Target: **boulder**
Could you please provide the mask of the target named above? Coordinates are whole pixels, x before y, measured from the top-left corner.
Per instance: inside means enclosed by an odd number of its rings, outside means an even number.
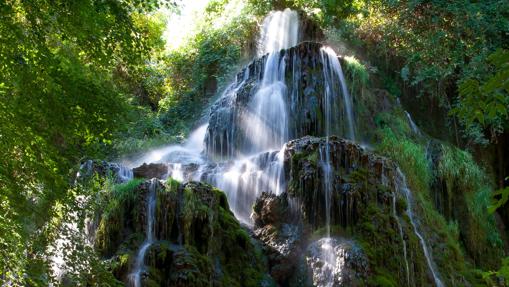
[[[154,229],[154,240],[149,247],[144,258],[145,265],[141,274],[142,286],[259,286],[264,282],[270,282],[262,255],[247,232],[235,218],[230,210],[224,193],[207,184],[195,182],[190,182],[183,184],[170,179],[164,182],[153,179],[142,183],[117,198],[110,198],[110,204],[99,212],[94,247],[104,259],[109,259],[113,264],[113,274],[128,285],[130,280],[129,275],[133,270],[139,249],[146,238],[149,192],[155,192]]]
[[[80,167],[76,175],[76,183],[87,181],[97,174],[99,177],[106,178],[111,178],[116,183],[122,183],[128,181],[133,178],[133,171],[129,168],[126,167],[121,164],[99,160],[84,160],[80,165]]]
[[[336,286],[365,286],[370,273],[368,259],[359,246],[354,241],[341,238],[322,238],[311,243],[308,248],[306,254],[306,262],[310,273],[309,277],[312,278],[312,282],[313,286],[321,287]]]
[[[144,178],[148,179],[155,178],[162,179],[166,177],[168,173],[168,167],[166,164],[158,163],[152,163],[148,164],[144,163],[144,164],[140,166],[133,169],[133,173],[135,178]]]
[[[295,275],[304,247],[304,234],[303,225],[300,224],[298,215],[293,213],[291,206],[285,196],[276,196],[272,194],[264,192],[256,202],[253,208],[254,232],[255,236],[263,242],[264,246],[264,250],[269,260],[270,272],[271,276],[278,282],[283,285],[288,285]]]

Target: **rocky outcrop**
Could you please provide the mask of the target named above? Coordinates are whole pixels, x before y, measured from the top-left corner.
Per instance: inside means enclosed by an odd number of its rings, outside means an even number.
[[[114,182],[119,183],[125,182],[133,178],[133,174],[132,170],[120,164],[116,163],[98,160],[87,160],[82,162],[78,171],[76,175],[76,182],[84,182],[90,179],[95,175],[97,175],[102,178],[111,178]]]
[[[253,243],[247,231],[242,228],[229,209],[226,197],[222,192],[206,184],[194,182],[183,184],[170,180],[165,183],[156,183],[156,205],[154,221],[155,240],[147,252],[144,261],[146,265],[142,277],[142,286],[260,286],[261,282],[271,283],[265,275],[265,267],[261,254]],[[147,181],[133,187],[122,196],[110,198],[107,208],[101,211],[95,239],[95,247],[104,258],[111,258],[114,268],[113,273],[120,280],[128,283],[137,252],[143,241],[147,227],[146,223],[147,209],[146,202],[151,182]]]
[[[135,178],[144,178],[148,179],[155,178],[162,179],[166,177],[168,173],[168,166],[165,164],[157,163],[153,163],[147,164],[145,163],[139,167],[133,168],[133,174]]]
[[[300,279],[295,276],[302,260],[302,252],[305,247],[305,231],[301,223],[299,215],[295,213],[286,195],[279,196],[269,193],[263,193],[257,200],[253,208],[254,232],[255,236],[264,243],[264,250],[269,262],[271,275],[278,283],[289,286],[291,282]]]
[[[362,206],[370,202],[390,207],[395,186],[391,179],[395,177],[395,166],[391,161],[367,151],[353,142],[332,136],[328,141],[324,138],[306,137],[288,142],[285,152],[285,171],[288,185],[287,189],[289,196],[293,197],[300,203],[303,219],[315,229],[325,226],[325,214],[326,210],[323,161],[323,157],[328,150],[333,171],[331,183],[333,189],[330,208],[331,212],[331,225],[338,225],[344,228],[349,228],[354,226],[362,216]]]
[[[254,235],[263,242],[269,261],[269,266],[272,277],[283,286],[378,286],[389,283],[401,286],[430,286],[433,280],[427,266],[422,247],[406,214],[406,203],[400,189],[397,167],[392,161],[366,150],[353,142],[335,137],[321,138],[307,136],[287,143],[284,155],[284,166],[286,189],[281,195],[263,194],[253,207]],[[326,204],[326,187],[324,183],[324,160],[326,152],[329,152],[331,170],[331,183],[330,210]],[[330,211],[330,223],[331,237],[326,236],[326,211]],[[332,259],[323,254],[332,255]]]
[[[346,135],[346,128],[345,121],[341,120],[344,115],[342,108],[343,103],[340,99],[336,98],[326,107],[325,99],[324,58],[320,51],[323,45],[313,42],[305,42],[286,50],[281,50],[278,59],[284,62],[285,80],[287,91],[285,101],[288,109],[289,139],[299,138],[306,135],[325,136],[325,118],[326,108],[330,108],[333,116],[330,123],[330,127],[335,127],[329,132],[338,135]],[[267,55],[255,60],[246,67],[237,75],[236,80],[224,93],[222,97],[214,104],[211,110],[206,139],[207,154],[212,156],[231,157],[250,151],[249,140],[253,135],[244,128],[246,121],[252,121],[252,112],[249,104],[258,90],[268,56]],[[336,83],[332,86],[339,89],[340,85],[339,80],[335,79]]]
[[[365,286],[368,278],[371,274],[367,257],[359,246],[354,241],[337,238],[323,238],[310,244],[306,253],[306,262],[309,269],[309,276],[312,280],[313,286]]]

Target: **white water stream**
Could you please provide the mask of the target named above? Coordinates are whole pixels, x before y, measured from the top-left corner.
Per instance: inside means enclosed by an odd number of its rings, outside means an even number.
[[[413,198],[411,192],[408,187],[406,182],[406,178],[398,167],[397,171],[399,183],[397,180],[397,191],[401,193],[405,198],[407,202],[407,207],[406,212],[409,218],[413,228],[415,234],[418,238],[424,254],[426,259],[427,264],[432,276],[436,286],[438,287],[442,287],[444,286],[442,282],[439,277],[439,274],[435,267],[435,264],[433,260],[432,255],[429,251],[426,243],[424,238],[420,232],[414,218],[413,209]]]
[[[150,182],[149,188],[146,200],[146,237],[139,250],[136,257],[133,272],[129,276],[129,280],[133,287],[141,287],[142,276],[144,271],[144,262],[146,254],[150,247],[154,242],[155,233],[154,230],[155,217],[156,199],[156,191],[158,182],[157,179],[152,179]]]

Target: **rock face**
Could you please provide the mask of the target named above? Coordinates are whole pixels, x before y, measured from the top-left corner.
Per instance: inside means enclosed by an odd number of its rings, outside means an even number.
[[[271,275],[277,282],[284,285],[288,285],[292,280],[295,281],[294,275],[297,271],[301,258],[302,251],[305,246],[304,234],[306,231],[300,223],[300,218],[298,214],[294,214],[291,205],[286,195],[278,196],[268,193],[263,193],[258,199],[253,207],[254,233],[257,238],[264,242],[264,250],[268,257]]]
[[[283,62],[280,66],[284,68],[287,91],[284,100],[288,110],[289,122],[288,139],[292,139],[308,135],[321,136],[325,135],[325,121],[324,116],[326,108],[332,109],[333,117],[329,127],[335,127],[329,133],[339,135],[346,135],[346,128],[345,121],[341,120],[344,116],[343,107],[344,103],[339,99],[335,99],[326,107],[325,90],[325,81],[324,67],[326,60],[321,52],[322,45],[314,42],[304,42],[292,48],[280,51],[278,57]],[[260,87],[265,65],[267,64],[268,55],[255,60],[239,73],[236,80],[225,92],[222,98],[212,106],[206,140],[207,154],[212,156],[227,157],[227,158],[250,152],[250,145],[252,134],[250,130],[245,128],[246,122],[252,121],[253,107],[249,106],[253,97]],[[340,87],[340,82],[336,79],[337,83],[331,86],[335,89]]]
[[[265,268],[262,257],[246,231],[242,228],[229,210],[227,199],[223,193],[207,184],[192,182],[183,184],[170,180],[166,183],[158,182],[156,189],[156,198],[154,224],[154,242],[151,244],[144,260],[146,266],[142,274],[142,286],[260,286],[264,280]],[[99,226],[95,238],[95,246],[101,255],[116,262],[113,273],[120,280],[128,283],[137,252],[143,240],[147,227],[146,222],[147,210],[145,202],[149,191],[150,180],[137,185],[128,195],[117,198],[111,198],[109,206],[99,217]]]
[[[484,231],[486,226],[489,226],[490,222],[486,222],[487,218],[481,222],[471,210],[468,201],[469,194],[473,194],[479,189],[483,180],[479,177],[475,184],[466,183],[464,178],[473,175],[461,165],[462,154],[455,152],[438,141],[434,140],[430,140],[427,145],[426,151],[432,174],[432,179],[430,185],[430,190],[436,210],[442,214],[447,220],[457,222],[460,234],[460,238],[467,254],[472,258],[475,263],[480,266],[496,266],[496,262],[497,254],[502,254],[501,244],[494,244],[493,239],[490,243],[489,232]],[[455,173],[450,173],[443,171],[444,167],[449,162],[453,162]],[[474,162],[469,164],[473,166]]]
[[[132,170],[120,164],[105,161],[95,160],[87,160],[81,163],[79,170],[76,176],[76,181],[81,182],[85,181],[89,179],[96,174],[101,177],[105,178],[109,177],[113,179],[115,183],[120,183],[125,182],[133,178],[133,174]]]
[[[165,178],[168,173],[168,166],[164,164],[156,163],[152,163],[148,164],[144,163],[144,164],[140,166],[133,169],[133,173],[135,178],[144,178],[148,179],[155,178],[161,179]]]
[[[369,269],[368,260],[361,248],[356,245],[354,241],[334,238],[323,238],[310,244],[307,250],[306,257],[306,262],[309,268],[310,273],[309,277],[312,278],[313,286],[364,286],[370,273]]]
[[[257,201],[253,210],[254,233],[263,243],[268,256],[271,276],[282,286],[377,286],[383,282],[404,286],[428,286],[433,284],[422,249],[409,221],[405,215],[405,204],[402,195],[398,193],[397,169],[392,161],[365,150],[353,142],[335,137],[324,138],[304,137],[287,143],[284,156],[284,166],[286,189],[280,196],[264,193]],[[332,188],[330,210],[326,207],[323,163],[321,159],[326,151],[329,151],[332,170],[331,184]],[[330,211],[330,226],[332,237],[326,235],[326,211]],[[403,249],[408,250],[405,258]],[[383,272],[379,266],[384,266]],[[407,271],[406,264],[410,264]]]
[[[348,228],[354,226],[362,215],[362,205],[370,201],[389,206],[391,205],[392,195],[389,191],[395,190],[393,183],[389,179],[394,178],[395,165],[390,161],[365,150],[353,142],[332,136],[327,143],[326,138],[306,137],[288,142],[285,152],[285,169],[288,194],[299,202],[302,209],[303,219],[315,229],[325,226],[325,219],[326,205],[324,192],[324,172],[320,158],[326,151],[326,145],[328,145],[332,167],[334,171],[331,181],[333,191],[330,209],[331,213],[330,224]]]

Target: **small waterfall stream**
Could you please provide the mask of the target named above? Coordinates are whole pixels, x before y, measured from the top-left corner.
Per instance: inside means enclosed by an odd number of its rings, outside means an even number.
[[[129,279],[133,287],[141,287],[142,274],[144,271],[144,262],[146,253],[150,247],[154,242],[155,233],[154,230],[155,213],[156,203],[156,197],[157,179],[152,179],[150,182],[147,198],[146,213],[146,237],[139,250],[136,256],[133,272],[129,275]]]
[[[415,234],[418,238],[421,246],[426,259],[427,264],[435,283],[436,287],[442,287],[444,286],[442,282],[439,277],[438,271],[436,270],[434,261],[431,254],[428,249],[427,245],[423,236],[419,231],[416,223],[414,218],[413,209],[413,200],[411,192],[408,187],[406,182],[406,178],[398,167],[397,172],[398,176],[397,189],[405,198],[407,202],[407,207],[406,212],[409,218],[413,228]]]
[[[392,204],[393,216],[397,222],[399,234],[402,241],[403,250],[403,254],[405,263],[405,268],[408,286],[411,286],[410,275],[409,262],[408,264],[407,246],[406,242],[404,239],[403,229],[401,224],[400,219],[397,215],[396,208],[396,194],[393,194],[392,199]]]
[[[421,135],[421,131],[420,130],[413,120],[409,112],[408,111],[404,111],[405,114],[408,120],[410,126],[413,132],[417,135]]]
[[[326,136],[330,135],[330,123],[337,123],[331,115],[331,107],[334,106],[337,100],[335,97],[339,94],[341,94],[343,99],[342,103],[344,107],[343,110],[346,117],[346,121],[348,129],[346,134],[348,139],[355,140],[355,129],[352,99],[349,92],[341,65],[337,56],[333,49],[329,47],[322,47],[320,51],[324,68],[323,70],[325,83],[326,113],[330,114],[326,118]],[[339,91],[334,91],[338,88],[334,87],[338,81],[342,90]]]
[[[329,137],[331,134],[331,124],[338,122],[334,118],[332,106],[333,108],[337,102],[338,92],[335,85],[339,80],[342,95],[348,130],[348,138],[355,140],[355,132],[353,118],[352,104],[338,57],[330,47],[321,47],[320,54],[323,63],[324,85],[325,86],[324,97],[325,144],[319,150],[320,159],[319,160],[323,174],[323,187],[325,199],[325,220],[326,236],[314,243],[319,248],[315,248],[315,253],[319,260],[323,264],[319,269],[318,274],[314,274],[314,284],[317,286],[331,287],[335,285],[335,274],[338,273],[337,269],[341,270],[344,259],[335,252],[338,247],[338,240],[331,237],[331,211],[333,188],[333,170],[330,152]],[[307,259],[312,261],[314,259]]]

